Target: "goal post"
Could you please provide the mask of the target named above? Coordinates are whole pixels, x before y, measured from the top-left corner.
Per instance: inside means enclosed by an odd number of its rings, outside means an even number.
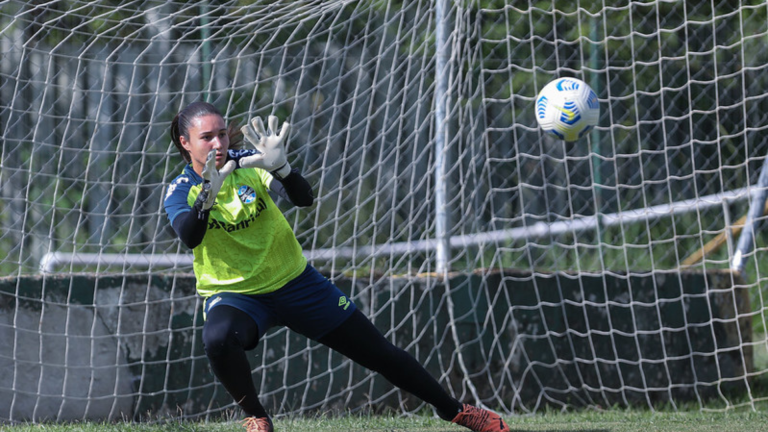
[[[244,124],[252,117],[274,115],[292,124],[288,158],[310,182],[317,197],[314,207],[299,210],[277,200],[311,263],[348,293],[390,340],[412,353],[458,398],[507,413],[605,406],[694,406],[701,410],[757,409],[763,401],[768,360],[765,312],[764,216],[766,143],[768,5],[742,1],[719,4],[687,2],[588,1],[516,2],[505,0],[324,1],[316,0],[191,2],[177,1],[56,0],[43,2],[0,1],[0,341],[0,401],[0,422],[156,416],[218,417],[236,408],[210,373],[201,350],[199,298],[194,295],[190,252],[173,234],[161,205],[168,185],[184,168],[167,132],[177,110],[195,100],[208,100],[220,109],[229,123]],[[409,413],[425,407],[345,360],[281,329],[269,332],[251,358],[258,387],[278,415],[327,410],[392,408]],[[594,87],[602,112],[596,129],[582,140],[568,145],[543,134],[536,125],[534,99],[552,78],[577,76]]]

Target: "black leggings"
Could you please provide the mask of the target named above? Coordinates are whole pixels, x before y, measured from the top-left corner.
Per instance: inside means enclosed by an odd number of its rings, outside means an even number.
[[[356,310],[345,322],[318,341],[364,367],[379,373],[396,386],[416,396],[435,407],[440,417],[450,421],[461,410],[461,404],[447,393],[437,381],[410,354],[390,343],[360,311]],[[220,305],[209,310],[203,330],[203,342],[214,373],[234,399],[248,416],[267,417],[267,413],[258,400],[258,396],[251,377],[251,369],[245,352],[256,347],[259,341],[257,326],[250,316],[234,307]]]

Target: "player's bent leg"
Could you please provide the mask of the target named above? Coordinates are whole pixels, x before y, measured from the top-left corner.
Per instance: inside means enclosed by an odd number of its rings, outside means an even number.
[[[466,427],[476,432],[509,432],[509,427],[499,415],[488,410],[464,404],[461,412],[456,415],[452,422],[459,425]]]
[[[328,334],[320,338],[319,342],[340,353],[366,368],[379,373],[395,386],[416,396],[435,407],[440,417],[446,420],[452,420],[461,409],[461,403],[449,395],[445,390],[424,368],[412,355],[390,343],[360,311],[356,310],[350,317],[339,326]]]
[[[394,385],[416,396],[435,407],[441,418],[466,427],[476,432],[509,432],[509,428],[502,418],[495,413],[466,404],[462,404],[448,394],[442,387],[424,368],[416,359],[405,351],[391,344],[360,311],[355,311],[351,317],[318,341],[344,355],[362,366],[381,374]]]
[[[258,342],[258,328],[250,316],[236,308],[225,305],[210,308],[203,329],[203,340],[205,351],[215,375],[233,398],[247,415],[259,418],[268,418],[267,412],[258,400],[258,395],[255,388],[251,374],[251,369],[245,351],[254,348]],[[256,431],[262,432],[260,429],[248,429],[252,432]],[[269,432],[270,428],[263,431]]]

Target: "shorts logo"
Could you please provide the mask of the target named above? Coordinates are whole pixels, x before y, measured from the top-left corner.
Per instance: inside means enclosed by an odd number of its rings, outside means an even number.
[[[249,204],[255,201],[256,197],[256,193],[254,189],[247,185],[243,185],[238,188],[238,195],[244,204]]]
[[[341,307],[345,310],[347,310],[349,307],[351,303],[345,296],[341,296],[339,299],[339,303],[338,306]]]

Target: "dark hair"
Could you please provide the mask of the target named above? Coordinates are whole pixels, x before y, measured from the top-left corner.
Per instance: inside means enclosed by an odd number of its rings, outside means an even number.
[[[221,112],[213,105],[207,102],[201,101],[197,101],[188,105],[177,114],[172,121],[170,133],[173,142],[182,157],[188,163],[192,162],[189,152],[182,146],[181,139],[182,136],[189,141],[189,129],[194,119],[202,116],[211,115],[217,115],[223,118]],[[239,149],[242,144],[242,134],[237,126],[230,123],[228,126],[228,134],[230,142],[229,149]]]

